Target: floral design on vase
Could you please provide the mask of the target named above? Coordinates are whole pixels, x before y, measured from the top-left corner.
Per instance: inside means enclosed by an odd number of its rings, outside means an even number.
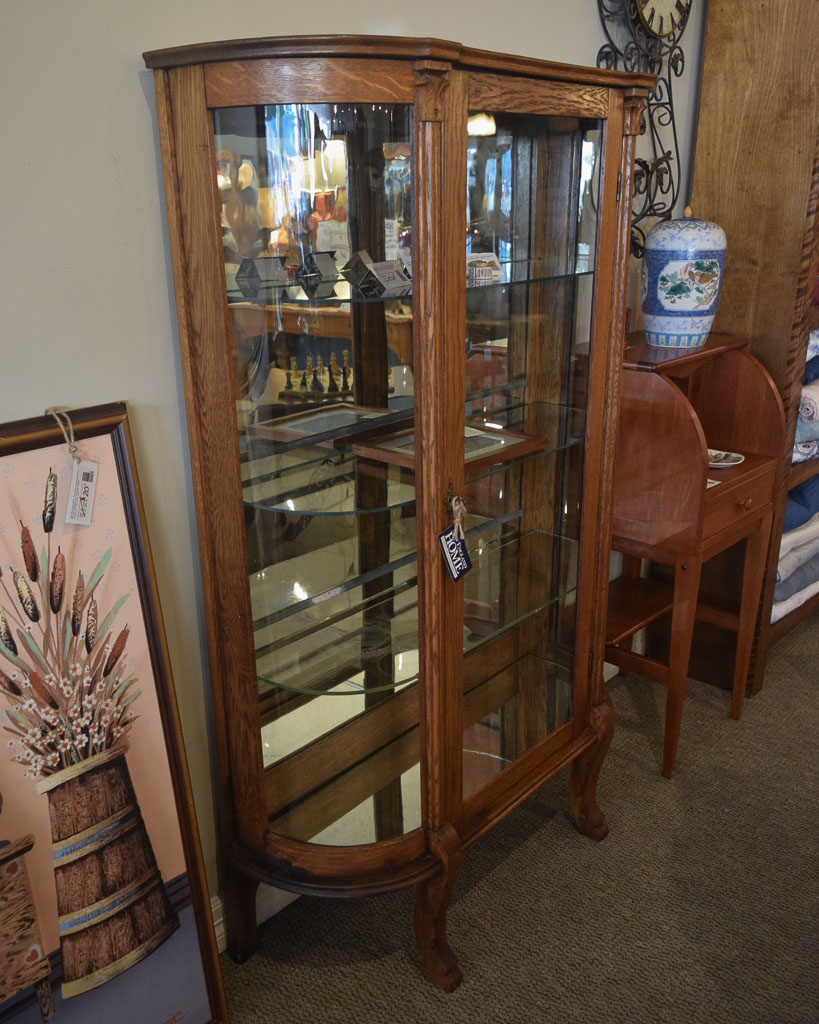
[[[647,236],[641,271],[643,326],[648,344],[666,348],[696,348],[705,343],[714,320],[723,276],[726,246],[725,232],[716,224],[687,216],[680,220],[663,221],[656,225]]]

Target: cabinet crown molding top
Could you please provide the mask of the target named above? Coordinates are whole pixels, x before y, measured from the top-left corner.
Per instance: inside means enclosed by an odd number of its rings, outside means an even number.
[[[334,35],[304,35],[216,41],[148,51],[142,55],[147,68],[157,69],[219,61],[292,57],[367,57],[375,55],[408,60],[431,59],[449,62],[462,67],[547,77],[560,80],[582,81],[596,85],[621,87],[627,81],[639,92],[647,92],[656,83],[653,75],[621,72],[552,62],[529,57],[502,54],[466,47],[456,42],[438,39],[390,36]]]

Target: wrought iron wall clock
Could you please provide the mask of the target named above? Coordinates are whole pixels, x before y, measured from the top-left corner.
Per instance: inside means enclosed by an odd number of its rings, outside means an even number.
[[[597,65],[602,68],[649,72],[658,75],[656,87],[649,96],[646,109],[646,129],[651,155],[636,158],[632,223],[632,252],[638,257],[642,255],[645,233],[640,224],[648,218],[669,219],[678,198],[680,187],[679,145],[674,114],[672,84],[684,71],[685,59],[680,40],[687,24],[692,0],[597,0],[601,21],[608,41],[597,54]]]

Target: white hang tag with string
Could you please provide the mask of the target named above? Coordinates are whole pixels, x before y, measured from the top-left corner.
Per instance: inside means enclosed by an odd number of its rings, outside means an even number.
[[[91,525],[93,516],[93,507],[99,469],[99,462],[90,460],[80,460],[73,463],[72,477],[69,489],[65,523],[76,525]]]
[[[75,442],[73,426],[67,410],[56,407],[51,407],[45,411],[54,417],[61,430],[73,461],[72,476],[69,490],[66,510],[65,523],[71,525],[91,525],[93,516],[93,506],[99,471],[99,460],[83,459]]]
[[[452,507],[454,515],[454,522],[437,536],[441,546],[445,564],[453,582],[457,582],[473,567],[467,549],[463,524],[463,518],[467,508],[462,498],[457,496],[452,499]]]

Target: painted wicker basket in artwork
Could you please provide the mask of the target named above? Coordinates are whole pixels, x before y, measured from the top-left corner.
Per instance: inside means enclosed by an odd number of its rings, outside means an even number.
[[[122,746],[93,756],[39,781],[37,791],[48,795],[63,971],[62,997],[70,997],[103,984],[145,958],[173,932],[179,922],[169,902],[135,795],[123,750]]]

